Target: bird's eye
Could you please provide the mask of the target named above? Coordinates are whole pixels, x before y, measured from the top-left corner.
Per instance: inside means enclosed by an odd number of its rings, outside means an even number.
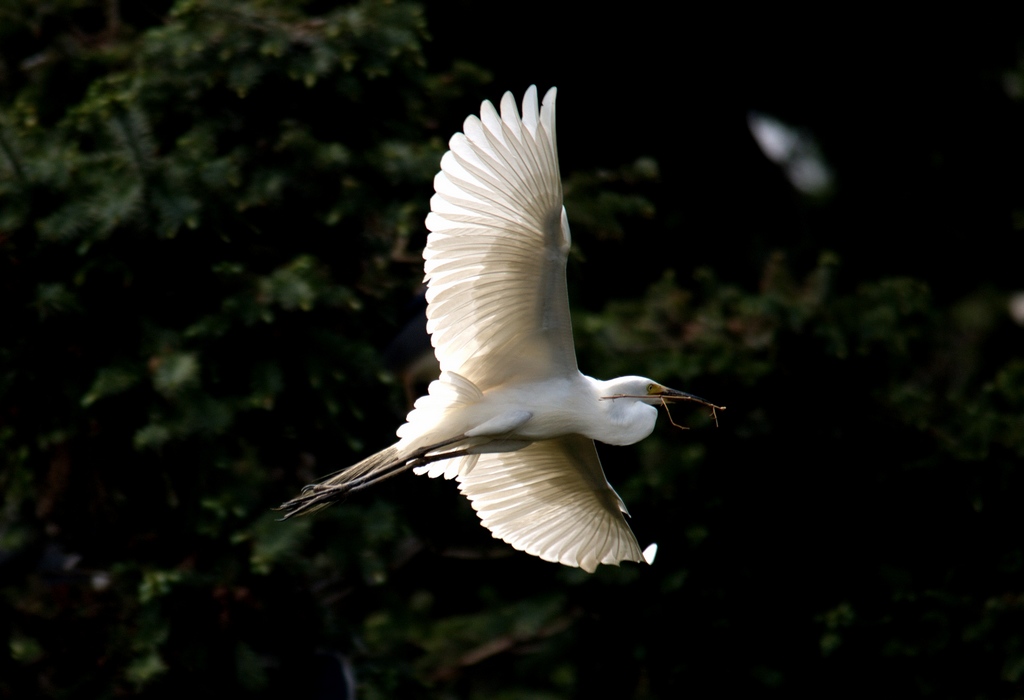
[[[646,390],[648,394],[653,394],[657,393],[657,385],[652,383],[647,386]]]

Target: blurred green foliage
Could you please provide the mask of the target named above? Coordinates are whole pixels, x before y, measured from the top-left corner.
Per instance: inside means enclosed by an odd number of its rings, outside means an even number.
[[[632,279],[655,280],[642,296],[623,298],[604,279],[575,281],[584,299],[575,317],[581,368],[598,377],[640,372],[729,405],[716,431],[706,413],[675,411],[687,434],[666,424],[637,448],[602,451],[611,480],[632,508],[639,540],[662,545],[657,564],[584,573],[533,560],[491,539],[451,484],[407,477],[309,519],[279,523],[270,509],[309,481],[390,443],[406,406],[379,352],[401,326],[421,275],[418,257],[432,178],[464,97],[480,98],[488,73],[464,62],[429,69],[424,58],[425,19],[416,4],[367,0],[348,5],[264,0],[184,0],[171,4],[15,0],[0,10],[0,314],[0,495],[0,697],[161,697],[220,686],[247,697],[315,697],[338,657],[352,665],[362,698],[494,698],[863,695],[1000,698],[1024,693],[1024,556],[1020,520],[1024,418],[1021,330],[1006,315],[1007,291],[980,286],[966,298],[937,302],[926,279],[857,279],[839,252],[820,250],[817,264],[800,270],[780,252],[768,257],[758,286],[723,282],[712,268],[682,279],[669,260],[652,260]],[[658,163],[643,157],[627,167],[564,175],[577,244],[570,275],[588,274],[632,226],[650,224]]]

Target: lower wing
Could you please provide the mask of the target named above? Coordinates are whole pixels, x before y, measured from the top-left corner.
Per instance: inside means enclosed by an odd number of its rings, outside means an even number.
[[[618,564],[622,561],[644,562],[644,554],[624,518],[625,506],[605,478],[593,440],[579,435],[569,435],[535,443],[514,452],[481,455],[470,473],[458,477],[461,492],[468,497],[485,527],[496,537],[520,550],[547,560],[593,572],[599,564]]]

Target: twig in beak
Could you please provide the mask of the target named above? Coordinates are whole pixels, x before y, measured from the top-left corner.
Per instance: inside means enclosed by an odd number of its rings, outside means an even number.
[[[726,406],[718,406],[698,397],[689,394],[677,395],[668,394],[659,396],[661,404],[664,408],[671,424],[679,429],[688,430],[689,426],[683,426],[675,422],[670,411],[668,404],[670,400],[695,402],[708,407],[711,409],[711,416],[715,423],[716,429],[719,425],[717,414],[717,410],[726,410]],[[618,394],[600,398],[602,399],[635,398],[641,399],[644,398],[654,398],[649,396],[645,396],[622,394]]]
[[[680,429],[685,430],[691,429],[687,426],[683,426],[675,422],[669,408],[667,400],[663,396],[661,399],[661,403],[666,412],[671,425]],[[716,428],[717,426],[717,418],[716,420]]]

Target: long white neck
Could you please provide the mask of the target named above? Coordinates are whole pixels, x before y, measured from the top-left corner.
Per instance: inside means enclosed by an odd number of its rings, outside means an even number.
[[[649,436],[654,428],[657,416],[657,409],[638,398],[606,398],[622,394],[638,394],[635,378],[627,377],[604,381],[586,377],[594,394],[599,426],[588,437],[607,444],[618,445],[627,445],[635,443]]]

